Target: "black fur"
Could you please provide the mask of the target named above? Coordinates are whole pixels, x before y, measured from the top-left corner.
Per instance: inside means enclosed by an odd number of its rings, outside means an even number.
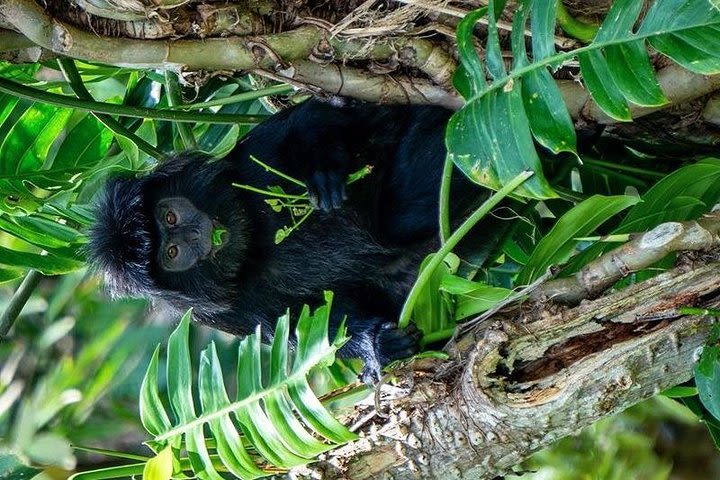
[[[250,132],[226,158],[213,163],[202,157],[185,154],[169,160],[151,174],[142,178],[110,181],[98,204],[98,220],[91,232],[90,260],[104,272],[107,287],[116,295],[145,296],[166,302],[181,311],[193,306],[197,320],[233,334],[245,335],[261,324],[265,333],[272,333],[276,318],[289,306],[296,314],[302,304],[318,305],[325,289],[335,291],[330,329],[335,329],[346,315],[351,340],[340,352],[343,356],[364,358],[370,379],[378,373],[381,366],[413,352],[418,334],[406,335],[393,326],[422,258],[437,246],[438,191],[445,152],[444,131],[450,112],[434,106],[376,106],[354,103],[339,107],[313,100],[273,116]],[[196,207],[229,229],[229,242],[214,257],[185,272],[164,272],[157,267],[156,228],[151,220],[158,199],[185,195]],[[284,214],[273,212],[260,195],[230,186],[233,181],[263,188],[280,184],[287,193],[302,193],[303,189],[272,174],[249,160],[249,155],[307,183],[314,203],[319,207],[302,226],[279,245],[274,244],[275,231],[291,222]],[[451,189],[455,200],[477,197],[481,192],[456,171]],[[346,176],[366,164],[375,166],[370,176],[345,188]],[[451,202],[462,209],[460,200]]]

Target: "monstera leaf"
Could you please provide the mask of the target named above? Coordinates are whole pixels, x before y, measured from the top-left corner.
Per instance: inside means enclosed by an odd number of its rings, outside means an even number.
[[[450,158],[473,180],[495,190],[520,172],[529,169],[537,173],[515,194],[540,199],[556,196],[542,173],[534,141],[553,152],[574,152],[576,141],[573,124],[559,90],[548,69],[577,58],[585,85],[600,108],[613,118],[626,121],[631,119],[629,105],[658,106],[667,102],[658,85],[647,50],[648,44],[689,70],[702,74],[720,73],[720,13],[711,0],[655,0],[640,23],[636,26],[644,2],[633,0],[615,0],[592,43],[576,50],[556,54],[554,41],[556,1],[520,0],[515,5],[511,37],[512,65],[508,70],[503,61],[496,21],[505,1],[490,0],[487,7],[469,14],[458,26],[458,41],[461,65],[454,79],[456,87],[466,100],[466,106],[451,117],[446,141]],[[488,36],[484,60],[479,57],[471,41],[474,24],[486,14],[488,25]],[[528,18],[532,32],[532,60],[528,59],[525,44],[525,32]]]

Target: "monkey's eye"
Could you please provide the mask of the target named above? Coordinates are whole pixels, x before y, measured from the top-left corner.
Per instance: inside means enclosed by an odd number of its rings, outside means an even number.
[[[176,258],[179,252],[178,247],[175,245],[171,245],[167,250],[167,256],[171,259],[172,259]]]
[[[166,223],[170,225],[175,225],[177,221],[177,218],[174,212],[170,211],[168,211],[165,216]]]

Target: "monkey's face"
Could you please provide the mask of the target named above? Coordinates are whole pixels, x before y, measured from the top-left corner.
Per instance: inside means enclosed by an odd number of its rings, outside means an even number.
[[[159,199],[155,207],[154,216],[159,236],[159,244],[157,249],[158,263],[163,270],[170,272],[179,272],[187,270],[193,267],[200,261],[206,259],[222,248],[227,241],[227,233],[222,227],[217,220],[213,220],[204,212],[200,210],[187,198],[178,196]]]

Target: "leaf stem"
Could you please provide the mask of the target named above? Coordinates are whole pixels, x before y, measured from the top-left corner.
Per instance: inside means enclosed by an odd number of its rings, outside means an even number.
[[[595,159],[587,158],[582,158],[582,162],[587,165],[593,165],[622,171],[626,171],[631,173],[635,173],[656,178],[664,178],[666,174],[641,168]]]
[[[277,192],[270,191],[261,189],[250,185],[234,183],[233,182],[232,186],[268,196],[273,197],[284,198],[296,200],[304,200],[308,198],[303,195],[294,195]]]
[[[399,318],[398,325],[401,329],[408,326],[415,303],[436,269],[445,258],[465,235],[493,208],[503,199],[535,173],[531,171],[523,171],[490,197],[464,221],[433,256],[426,266],[420,273],[408,295]]]
[[[247,91],[237,94],[205,102],[173,106],[172,109],[193,110],[244,102],[254,100],[263,97],[273,95],[280,95],[292,92],[295,87],[285,84],[281,84],[258,90]]]
[[[249,158],[254,162],[262,167],[266,170],[290,182],[300,186],[306,189],[306,184],[303,182],[280,171],[261,161],[254,156],[250,154]]]
[[[30,297],[32,293],[39,283],[43,276],[38,270],[30,270],[26,275],[21,284],[12,297],[5,311],[0,316],[0,339],[4,339]]]
[[[454,164],[449,155],[445,158],[440,188],[439,211],[439,220],[441,245],[444,245],[451,233],[449,206],[451,178]]]
[[[110,116],[102,113],[91,111],[90,113],[99,121],[115,134],[128,138],[131,141],[143,152],[159,161],[164,155],[152,145],[141,138]],[[85,85],[73,59],[63,57],[58,60],[59,67],[72,89],[79,99],[84,100],[95,101]]]
[[[5,93],[32,101],[36,101],[53,105],[81,110],[129,117],[154,119],[179,122],[198,122],[216,124],[229,124],[254,125],[266,119],[268,115],[244,115],[192,112],[169,110],[160,110],[135,106],[115,104],[85,100],[44,91],[22,85],[4,78],[0,78],[0,91]]]
[[[166,69],[164,73],[165,80],[164,84],[168,101],[169,107],[177,107],[183,105],[182,97],[182,93],[178,78],[176,73]],[[197,149],[197,144],[190,125],[180,122],[174,125],[179,134],[185,149]]]

